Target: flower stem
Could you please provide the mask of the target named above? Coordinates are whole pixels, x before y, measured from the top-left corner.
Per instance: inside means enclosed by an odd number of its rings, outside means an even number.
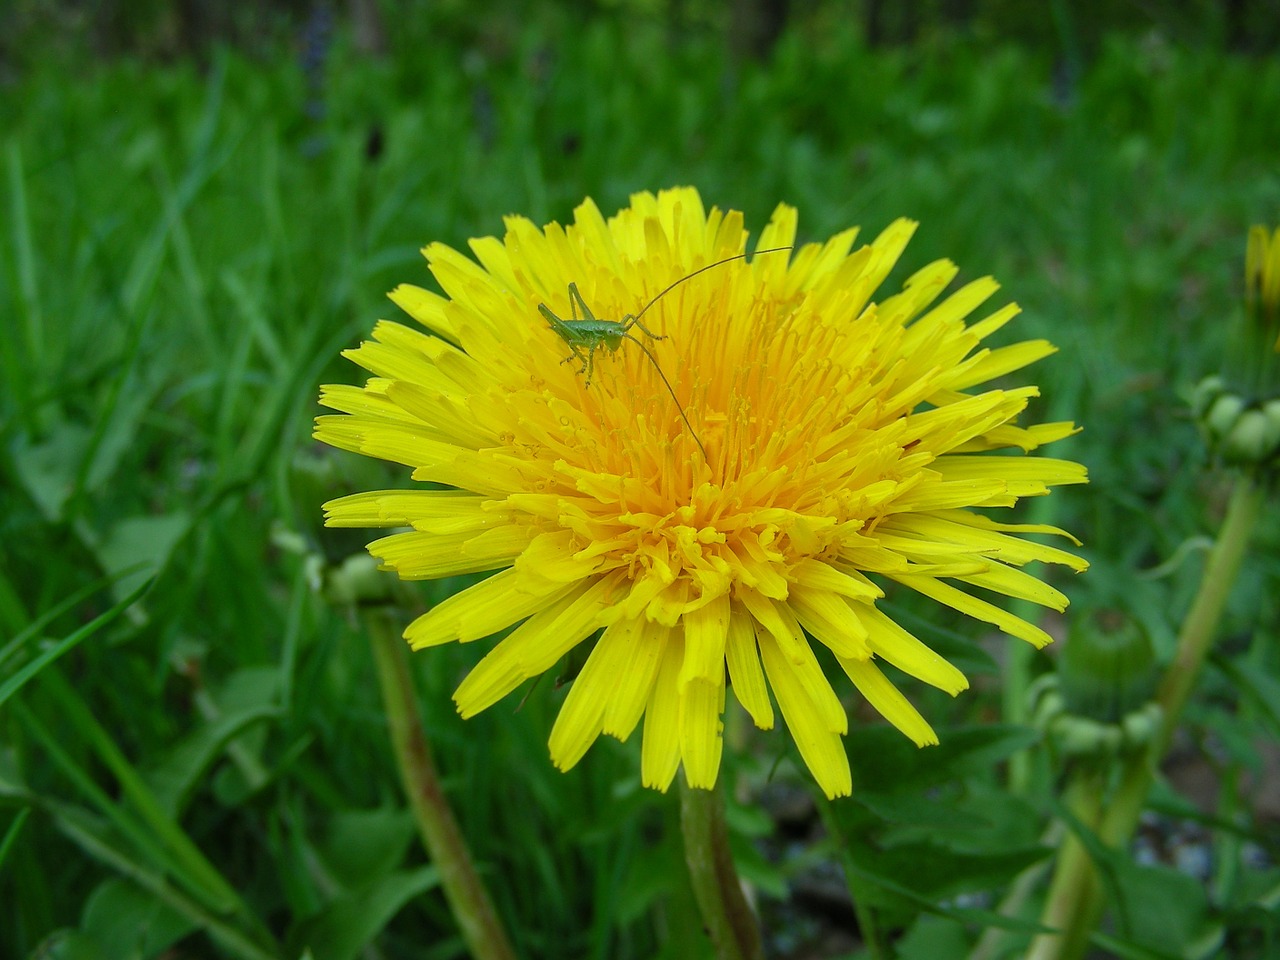
[[[1218,631],[1219,622],[1265,501],[1266,485],[1245,474],[1238,480],[1195,598],[1180,631],[1174,660],[1165,671],[1156,699],[1162,710],[1162,722],[1148,750],[1135,752],[1125,763],[1117,789],[1097,822],[1097,833],[1101,841],[1114,849],[1129,843],[1156,772],[1178,726],[1181,714]],[[1095,868],[1086,858],[1073,858],[1070,843],[1062,852],[1063,863],[1055,874],[1042,920],[1064,932],[1035,953],[1036,960],[1070,960],[1083,954],[1088,937],[1101,914],[1103,890]]]
[[[405,645],[387,614],[381,610],[371,610],[363,616],[371,641],[394,750],[402,781],[422,838],[432,862],[439,870],[444,893],[471,955],[478,960],[515,960],[516,954],[473,863],[465,841],[443,791],[418,710]]]
[[[1216,635],[1219,621],[1243,561],[1250,537],[1260,517],[1266,494],[1266,486],[1246,474],[1238,479],[1217,539],[1212,550],[1198,591],[1182,627],[1174,660],[1165,672],[1156,699],[1162,710],[1162,722],[1148,754],[1138,755],[1127,764],[1113,801],[1101,822],[1100,837],[1105,843],[1115,846],[1128,842],[1136,825],[1156,770],[1176,731],[1181,714]]]
[[[1092,913],[1100,902],[1097,897],[1099,881],[1086,847],[1074,833],[1063,838],[1054,868],[1054,872],[1040,922],[1056,932],[1037,935],[1026,954],[1027,960],[1063,960],[1067,957],[1082,957],[1096,918]],[[1092,764],[1078,767],[1072,774],[1064,791],[1063,803],[1084,829],[1096,832],[1100,818],[1105,782],[1104,771]]]
[[[724,801],[719,789],[705,790],[690,787],[681,779],[681,824],[685,847],[685,856],[695,896],[706,928],[715,948],[717,960],[763,960],[763,948],[758,923],[745,897],[731,857],[724,817]]]

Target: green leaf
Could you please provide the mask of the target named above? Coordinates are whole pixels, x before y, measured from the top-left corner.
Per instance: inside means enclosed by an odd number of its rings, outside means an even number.
[[[100,884],[88,898],[80,929],[99,944],[102,960],[147,960],[160,954],[173,944],[196,928],[195,924],[167,907],[163,903],[133,884],[119,879],[111,879]]]
[[[905,871],[888,864],[870,866],[870,857],[863,857],[863,849],[855,853],[847,850],[841,858],[847,874],[860,882],[856,888],[863,893],[865,902],[867,892],[877,891],[881,895],[873,899],[883,905],[909,905],[918,910],[959,922],[1029,934],[1044,932],[1048,929],[1036,922],[1003,915],[994,911],[975,908],[949,906],[919,892],[904,881],[909,878],[918,878],[919,874],[932,872],[933,864],[927,860],[908,860]],[[1016,858],[1004,857],[1006,866],[1012,866]],[[896,902],[883,894],[892,894],[902,899]],[[929,863],[929,870],[921,870],[921,863]],[[1048,850],[1041,850],[1036,856],[1043,856]],[[892,874],[885,867],[895,870]]]
[[[913,925],[909,931],[894,944],[896,955],[900,960],[938,960],[942,958],[956,958],[965,956],[970,947],[970,939],[963,924],[951,919],[934,915],[924,915]]]
[[[414,821],[408,810],[400,808],[381,808],[370,810],[350,811],[336,815],[331,821],[327,835],[319,847],[319,852],[335,878],[348,889],[360,889],[387,875],[402,862],[415,836]]]
[[[0,870],[1,872],[9,852],[20,833],[30,813],[30,807],[23,807],[14,817],[0,842]]]
[[[846,740],[853,777],[855,797],[875,791],[888,795],[916,792],[960,778],[970,773],[986,770],[996,763],[1037,741],[1040,735],[1031,728],[1009,725],[981,725],[946,729],[938,746],[918,748],[895,729],[886,726],[862,727],[851,730]]]
[[[1116,950],[1116,944],[1124,944],[1173,957],[1195,958],[1208,956],[1221,944],[1222,928],[1212,917],[1207,894],[1203,884],[1188,875],[1161,865],[1149,866],[1136,864],[1127,858],[1113,857],[1106,872],[1112,889],[1108,900],[1115,922],[1116,941],[1110,948]]]
[[[26,492],[39,508],[47,520],[55,523],[62,520],[64,507],[75,490],[80,465],[89,448],[93,433],[86,427],[63,421],[53,427],[44,441],[18,450],[13,457],[16,473]]]
[[[39,960],[108,960],[100,945],[91,937],[73,929],[60,929],[49,934],[40,945]]]
[[[942,844],[922,841],[902,844],[883,850],[861,845],[849,854],[865,872],[876,875],[882,881],[887,878],[895,878],[895,886],[909,889],[920,896],[935,902],[958,894],[1000,888],[1027,867],[1044,859],[1053,851],[1049,847],[1035,846],[991,853],[958,851]],[[919,868],[921,864],[928,864],[927,870]]]
[[[363,891],[337,897],[323,908],[320,913],[299,925],[290,936],[290,953],[295,955],[303,949],[309,949],[317,960],[352,960],[367,946],[371,944],[386,925],[408,901],[439,885],[439,874],[434,866],[425,866],[415,870],[398,872],[384,877]]]
[[[165,566],[173,549],[186,534],[191,525],[190,517],[180,512],[157,516],[140,516],[123,519],[114,525],[95,551],[99,561],[107,572],[119,576],[112,587],[117,597],[125,596],[140,582],[162,570]]]
[[[226,745],[254,723],[278,717],[280,712],[274,705],[266,704],[240,710],[203,725],[185,738],[156,766],[143,772],[144,778],[154,793],[159,806],[172,818],[179,819],[199,781],[223,752]]]
[[[909,790],[890,792],[860,790],[855,793],[855,799],[885,822],[924,827],[952,830],[980,827],[986,822],[981,816],[957,809],[952,799],[936,799],[928,795]]]
[[[119,603],[87,624],[43,651],[37,656],[0,683],[0,705],[2,705],[36,675],[82,641],[106,626],[143,595],[150,585],[148,581],[137,585],[132,592],[122,598]]]

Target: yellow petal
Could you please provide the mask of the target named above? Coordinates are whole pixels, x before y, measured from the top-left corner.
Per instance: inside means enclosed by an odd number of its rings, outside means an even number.
[[[682,667],[679,681],[682,686],[696,679],[722,686],[725,669],[726,636],[729,628],[730,602],[728,595],[721,595],[703,606],[683,615],[685,646],[685,661]]]
[[[487,511],[484,506],[490,502],[486,498],[453,491],[385,490],[354,494],[324,503],[326,527],[379,527],[412,526],[420,530],[429,524],[438,531],[443,526],[443,532],[458,532],[464,529],[478,530],[503,522],[507,518],[495,511]]]
[[[809,695],[807,686],[779,645],[772,637],[765,635],[759,638],[759,648],[769,683],[777,698],[784,720],[804,761],[829,799],[850,794],[852,790],[851,775],[848,759],[838,734],[830,730]]]
[[[772,729],[774,722],[773,711],[757,651],[757,642],[752,619],[748,613],[735,603],[732,607],[726,645],[727,666],[734,693],[739,702],[752,718],[756,726],[762,729]]]
[[[368,545],[369,552],[381,561],[383,569],[394,569],[401,578],[409,580],[432,579],[466,573],[481,572],[507,566],[523,551],[529,542],[532,533],[526,528],[507,525],[478,533],[468,530],[446,534],[419,532],[396,534],[376,540]]]
[[[850,660],[838,658],[841,665],[862,694],[874,708],[899,730],[920,746],[938,744],[938,738],[931,727],[900,692],[871,661]]]
[[[1052,637],[1043,630],[988,602],[972,596],[952,586],[928,577],[895,577],[904,585],[974,618],[991,623],[1010,634],[1025,640],[1040,648],[1052,642]]]
[[[560,770],[568,770],[579,761],[602,731],[606,707],[614,696],[616,680],[628,666],[631,639],[629,623],[620,621],[605,629],[580,672],[571,685],[551,732],[549,746],[553,762]]]
[[[1027,485],[1029,489],[1041,490],[1044,486],[1087,482],[1087,471],[1083,465],[1069,461],[1040,457],[949,455],[938,460],[933,467],[948,480],[994,479],[1003,480],[1013,491],[1016,486]],[[1014,491],[1017,496],[1033,495]]]
[[[613,625],[617,645],[625,651],[626,659],[613,678],[614,688],[613,695],[606,706],[602,731],[624,742],[631,735],[652,696],[660,665],[665,662],[668,639],[672,632],[670,628],[636,619],[621,619]]]
[[[869,630],[869,644],[876,655],[906,673],[954,696],[969,686],[967,679],[959,670],[875,607],[868,607],[859,614]]]
[[[723,679],[718,683],[697,678],[687,683],[680,691],[680,750],[684,765],[686,780],[691,788],[713,789],[717,779],[723,745],[723,724],[721,720],[724,708],[725,690]]]
[[[612,587],[606,578],[583,586],[531,617],[503,640],[479,662],[453,694],[460,714],[465,719],[496,703],[526,679],[544,672],[569,651],[599,627],[606,597]]]
[[[672,782],[680,763],[680,706],[677,681],[684,657],[684,639],[677,633],[671,633],[662,655],[657,674],[646,709],[642,749],[642,781],[644,785],[665,792]]]
[[[803,627],[813,636],[838,655],[865,660],[872,653],[867,644],[867,630],[848,600],[836,594],[793,584],[787,603]]]
[[[873,600],[884,596],[883,591],[864,576],[839,571],[828,564],[818,560],[806,558],[792,566],[790,573],[794,583],[816,590],[827,591],[857,600]]]
[[[449,301],[432,292],[410,284],[400,284],[387,296],[409,315],[433,332],[447,337],[456,342],[458,338],[456,329],[449,317]]]
[[[792,673],[804,687],[807,698],[819,712],[819,716],[831,732],[841,734],[847,732],[847,716],[816,659],[798,623],[786,604],[778,604],[749,591],[743,591],[739,598],[758,624],[757,639],[761,641],[761,629],[771,635],[791,666]]]
[[[576,587],[571,584],[560,584],[527,576],[513,568],[508,568],[446,599],[412,622],[403,634],[415,650],[452,641],[468,642],[489,636],[555,603]]]

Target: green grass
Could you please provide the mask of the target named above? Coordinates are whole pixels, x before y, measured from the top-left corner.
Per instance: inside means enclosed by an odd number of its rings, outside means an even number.
[[[803,24],[782,40],[771,67],[727,62],[717,38],[693,33],[673,41],[653,25],[545,16],[518,31],[448,43],[408,26],[385,62],[360,59],[339,34],[323,87],[324,117],[309,118],[307,79],[286,50],[270,64],[219,52],[209,70],[124,63],[41,67],[0,92],[0,317],[0,903],[0,956],[154,957],[176,941],[182,956],[292,956],[309,941],[318,960],[366,956],[457,958],[462,946],[402,808],[361,619],[326,606],[312,589],[307,552],[337,560],[361,548],[363,535],[320,531],[319,503],[344,492],[402,482],[396,473],[309,440],[318,383],[357,379],[337,353],[395,310],[382,296],[399,282],[431,283],[418,247],[500,232],[505,213],[564,222],[585,195],[610,212],[633,191],[689,182],[758,228],[780,200],[799,206],[803,240],[859,223],[870,236],[901,214],[923,222],[893,282],[937,256],[956,260],[965,279],[993,272],[1026,311],[1010,336],[1048,336],[1062,351],[1036,368],[1046,414],[1086,425],[1060,452],[1089,465],[1094,483],[1053,496],[1047,518],[1081,534],[1096,571],[1064,585],[1080,609],[1127,602],[1166,654],[1200,566],[1194,553],[1163,580],[1138,575],[1211,531],[1217,499],[1179,392],[1217,365],[1222,334],[1237,319],[1245,228],[1280,217],[1280,175],[1266,118],[1280,116],[1280,65],[1149,43],[1108,42],[1075,89],[1055,96],[1050,56],[938,39],[919,49],[870,51],[838,23]],[[465,828],[525,957],[687,957],[689,917],[667,799],[638,787],[636,746],[603,742],[569,775],[553,770],[544,744],[562,694],[543,682],[518,712],[507,702],[464,724],[448,697],[479,650],[452,646],[415,657],[429,729]],[[899,754],[873,730],[851,738],[851,752],[885,751],[892,776],[970,812],[997,804],[1013,825],[985,857],[952,849],[930,887],[869,893],[889,930],[911,926],[922,907],[970,890],[1001,889],[1031,855],[1048,783],[1021,799],[997,789],[991,764],[1021,743],[1000,729],[971,747],[981,764]],[[1278,856],[1233,785],[1256,760],[1248,732],[1277,729],[1274,635],[1277,530],[1269,523],[1232,605],[1231,640],[1194,717],[1224,743],[1222,818]],[[998,675],[967,624],[901,600],[931,639],[978,671],[979,689],[952,703],[911,688],[942,732],[994,716]],[[1213,917],[1235,931],[1276,877],[1259,869],[1214,885]],[[900,836],[858,882],[911,884],[910,856],[944,862],[937,844]],[[778,893],[794,863],[765,864],[745,840],[771,829],[756,810],[733,813],[753,878]],[[873,767],[831,828],[878,838]],[[766,770],[788,752],[780,734],[752,738],[746,768]],[[414,610],[458,586],[447,582],[405,594]],[[805,783],[784,758],[775,776]],[[385,148],[367,155],[375,128]]]

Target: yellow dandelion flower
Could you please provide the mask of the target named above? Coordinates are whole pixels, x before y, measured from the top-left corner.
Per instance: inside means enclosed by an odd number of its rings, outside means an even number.
[[[720,766],[726,687],[761,729],[774,726],[774,701],[819,786],[832,797],[851,793],[850,769],[842,741],[848,713],[815,655],[814,642],[826,647],[863,697],[917,744],[937,743],[935,732],[880,668],[884,662],[954,695],[968,685],[964,675],[877,607],[884,583],[896,582],[1038,646],[1050,642],[1045,631],[968,592],[969,586],[1063,610],[1068,598],[1020,568],[1031,560],[1085,568],[1070,552],[1021,539],[1020,533],[1066,534],[1050,526],[1000,523],[976,512],[1087,479],[1075,462],[990,452],[1029,451],[1075,432],[1072,423],[1015,425],[1036,387],[980,388],[1054,351],[1043,339],[986,349],[981,343],[1019,312],[1012,303],[965,324],[998,287],[986,277],[939,299],[958,269],[947,260],[928,264],[885,300],[872,299],[917,226],[899,219],[871,243],[854,249],[856,229],[797,249],[726,262],[677,285],[648,309],[636,340],[595,354],[591,384],[539,307],[568,320],[571,282],[596,318],[622,320],[676,280],[747,249],[742,214],[706,208],[693,188],[641,194],[609,221],[588,199],[567,228],[510,217],[505,237],[471,241],[475,261],[439,243],[423,251],[445,296],[402,285],[390,297],[424,329],[381,321],[368,342],[345,354],[374,375],[363,387],[327,386],[321,402],[343,414],[318,418],[316,436],[331,445],[411,466],[413,479],[451,488],[360,493],[325,504],[330,526],[408,527],[368,546],[384,567],[409,580],[497,570],[419,617],[404,633],[414,648],[477,640],[519,624],[478,663],[454,694],[464,718],[486,709],[599,633],[549,736],[553,763],[570,769],[602,732],[625,740],[643,719],[642,780],[665,791],[682,763],[690,786],[712,788]],[[779,205],[754,249],[793,246],[797,212]]]

